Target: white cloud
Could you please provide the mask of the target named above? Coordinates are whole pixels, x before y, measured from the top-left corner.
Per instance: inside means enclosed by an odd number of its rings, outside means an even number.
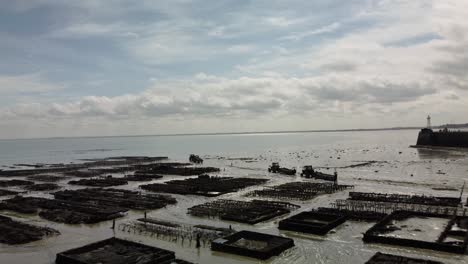
[[[308,31],[299,32],[280,38],[283,40],[292,40],[296,41],[301,40],[304,38],[308,37],[325,33],[330,33],[335,31],[339,29],[341,25],[340,23],[336,22],[333,23],[320,28]]]
[[[142,128],[151,123],[175,132],[184,132],[202,127],[216,130],[219,125],[228,130],[237,128],[222,120],[229,120],[243,127],[253,127],[258,130],[283,129],[276,125],[278,120],[299,128],[326,128],[323,123],[337,127],[352,127],[360,122],[366,127],[383,126],[383,119],[392,119],[398,126],[398,118],[406,118],[405,124],[412,123],[438,105],[450,120],[466,116],[468,85],[468,23],[465,18],[468,4],[465,0],[401,1],[298,1],[294,3],[279,1],[255,1],[247,5],[222,1],[216,5],[202,5],[185,0],[168,2],[145,1],[130,5],[121,0],[111,4],[116,8],[108,8],[108,1],[81,1],[71,4],[61,4],[54,0],[41,0],[43,5],[71,5],[79,14],[62,25],[55,24],[41,37],[29,42],[15,35],[13,41],[7,39],[0,45],[27,50],[29,54],[17,65],[34,64],[35,54],[45,58],[39,66],[50,58],[58,62],[53,70],[67,68],[67,62],[84,60],[79,66],[66,72],[68,76],[101,69],[86,69],[90,64],[103,65],[103,59],[98,56],[82,59],[81,55],[92,54],[93,46],[78,46],[87,41],[94,45],[111,45],[108,53],[101,56],[117,56],[95,80],[79,83],[84,85],[94,83],[93,89],[106,86],[97,93],[88,88],[85,92],[74,91],[79,95],[74,99],[50,98],[46,104],[32,98],[1,109],[0,119],[6,122],[23,120],[30,125],[35,120],[71,125],[66,120],[73,119],[98,126],[106,124],[110,127],[128,123],[127,131],[132,132],[130,122],[140,122]],[[59,90],[62,86],[51,83],[39,74],[17,76],[0,76],[0,94],[39,93]],[[18,12],[30,10],[40,2],[33,5],[24,0],[12,8]],[[145,79],[150,86],[146,88],[140,83],[125,88],[126,77],[131,84]],[[98,55],[106,46],[96,46]],[[125,65],[116,65],[114,61],[123,61]],[[40,42],[39,49],[31,49]],[[188,122],[195,126],[185,127]],[[194,74],[198,70],[206,73]]]
[[[347,102],[357,107],[368,104],[398,104],[404,102],[413,101],[437,93],[434,88],[422,83],[415,83],[393,82],[387,79],[354,79],[340,76],[308,78],[295,78],[273,77],[255,78],[243,77],[234,79],[212,76],[200,73],[194,79],[182,81],[173,81],[157,82],[155,86],[139,94],[132,94],[112,97],[102,96],[88,96],[74,102],[49,104],[45,105],[39,104],[22,105],[18,107],[9,108],[4,112],[13,113],[18,118],[42,115],[46,118],[52,117],[95,116],[104,116],[112,118],[120,118],[124,116],[129,118],[178,116],[191,117],[195,118],[212,115],[245,117],[255,113],[255,115],[261,114],[274,115],[285,113],[304,113],[333,111],[336,102]]]
[[[318,129],[368,127],[376,127],[380,120],[386,120],[387,126],[413,125],[437,105],[445,105],[443,112],[455,120],[462,120],[463,116],[460,111],[468,102],[468,91],[447,90],[443,91],[435,89],[440,85],[425,80],[415,83],[391,80],[384,77],[366,79],[343,74],[315,77],[295,78],[276,76],[258,78],[242,77],[233,79],[199,73],[193,78],[182,80],[155,81],[151,87],[141,93],[118,96],[87,96],[74,101],[50,103],[24,103],[14,106],[2,108],[0,112],[1,127],[18,125],[22,123],[32,127],[49,124],[70,136],[75,135],[105,134],[109,135],[194,132],[275,130],[294,129]],[[29,136],[48,135],[56,135],[59,131],[43,129]],[[78,129],[73,126],[79,123],[83,124]]]
[[[39,73],[34,74],[18,75],[0,75],[0,95],[13,95],[25,93],[41,93],[60,90],[63,89],[63,86],[47,82],[43,79]]]
[[[306,18],[300,18],[292,19],[281,16],[279,17],[268,17],[264,19],[266,24],[272,25],[278,27],[287,27],[298,24],[303,23],[308,19]]]
[[[54,31],[49,35],[53,38],[67,38],[71,39],[75,38],[94,37],[108,37],[112,36],[123,37],[132,37],[136,38],[140,35],[134,31],[140,30],[142,29],[135,28],[131,28],[121,24],[108,24],[86,23],[82,24],[74,24],[64,28]]]
[[[240,54],[245,53],[249,53],[255,50],[255,46],[253,45],[235,45],[228,47],[227,50],[229,53]]]

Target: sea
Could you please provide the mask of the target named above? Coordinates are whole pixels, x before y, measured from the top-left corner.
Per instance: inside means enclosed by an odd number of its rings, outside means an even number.
[[[266,261],[211,251],[208,244],[196,249],[193,243],[124,231],[111,229],[112,220],[93,225],[70,225],[50,222],[35,215],[26,215],[5,211],[0,213],[18,220],[37,225],[51,227],[60,231],[61,235],[22,245],[12,246],[0,244],[0,264],[54,264],[57,253],[114,236],[174,251],[177,257],[195,263],[217,264],[256,263],[364,263],[377,252],[394,254],[440,261],[444,263],[468,263],[468,256],[379,244],[363,244],[361,235],[376,223],[348,221],[325,236],[318,236],[278,230],[278,221],[298,213],[320,207],[329,207],[336,199],[347,199],[349,190],[319,196],[307,201],[289,201],[302,207],[288,215],[253,225],[242,224],[214,219],[198,218],[187,215],[187,208],[218,199],[251,200],[245,194],[259,188],[295,181],[305,181],[299,175],[291,176],[268,173],[267,168],[273,162],[279,162],[281,166],[295,168],[300,171],[303,165],[311,165],[324,172],[332,173],[336,170],[340,184],[355,185],[353,191],[412,194],[458,197],[462,195],[463,202],[467,202],[468,188],[464,183],[468,178],[468,151],[457,149],[418,149],[409,147],[416,142],[418,130],[390,130],[382,131],[324,132],[199,135],[97,137],[0,140],[0,169],[6,170],[16,168],[21,164],[52,163],[79,163],[87,159],[121,156],[168,156],[169,160],[186,162],[190,154],[197,154],[205,159],[204,166],[213,166],[221,168],[218,176],[268,178],[267,183],[217,197],[208,197],[173,195],[179,203],[161,209],[147,212],[149,217],[185,224],[202,224],[220,227],[231,227],[236,230],[248,230],[293,238],[296,246]],[[142,211],[130,211],[126,216],[117,220],[117,226],[142,217]],[[138,185],[149,183],[134,182],[120,188],[138,190]],[[163,182],[184,177],[178,176],[167,176],[152,182]],[[52,197],[48,194],[29,192],[28,196]],[[349,167],[352,165],[376,160],[368,166]],[[433,229],[426,232],[438,232],[442,226],[434,224]],[[58,184],[67,189],[67,184],[64,180]]]

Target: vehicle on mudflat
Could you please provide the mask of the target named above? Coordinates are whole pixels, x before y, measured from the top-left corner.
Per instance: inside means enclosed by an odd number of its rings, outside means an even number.
[[[335,170],[334,174],[328,174],[317,171],[311,165],[307,165],[303,167],[302,171],[301,176],[307,178],[312,178],[319,179],[323,180],[336,182],[337,180],[337,173]]]
[[[291,169],[283,167],[280,167],[279,163],[277,162],[273,162],[268,169],[268,172],[277,173],[279,173],[289,175],[295,175],[296,173],[296,169]]]

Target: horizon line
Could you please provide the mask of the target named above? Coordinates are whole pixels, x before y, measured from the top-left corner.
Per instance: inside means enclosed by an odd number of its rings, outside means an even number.
[[[393,127],[391,128],[366,128],[344,129],[329,129],[307,130],[291,130],[269,131],[254,131],[232,132],[212,132],[190,133],[176,133],[156,134],[122,135],[108,135],[86,136],[63,136],[47,137],[15,138],[0,138],[0,140],[20,140],[43,139],[60,139],[83,138],[100,138],[123,137],[158,137],[181,136],[205,136],[228,135],[239,135],[272,134],[295,133],[315,133],[338,132],[348,132],[371,131],[401,130],[421,129],[421,127]]]
[[[20,140],[43,139],[60,139],[83,138],[100,138],[123,137],[158,137],[181,136],[205,136],[228,135],[244,135],[267,134],[272,134],[295,133],[316,133],[339,132],[381,131],[398,130],[408,130],[421,129],[424,127],[400,127],[378,128],[366,128],[332,129],[301,130],[291,130],[269,131],[254,131],[232,132],[212,132],[190,133],[177,133],[155,134],[126,135],[119,135],[75,136],[36,137],[26,138],[0,138],[0,140]],[[468,123],[464,124],[449,124],[433,126],[431,127],[436,128],[440,128],[445,126],[460,125],[464,127],[468,127]]]

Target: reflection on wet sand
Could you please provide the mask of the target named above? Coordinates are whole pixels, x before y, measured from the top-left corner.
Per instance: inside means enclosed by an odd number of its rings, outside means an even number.
[[[465,158],[468,153],[468,150],[459,149],[441,148],[416,148],[417,152],[418,155],[420,159],[460,159]]]

